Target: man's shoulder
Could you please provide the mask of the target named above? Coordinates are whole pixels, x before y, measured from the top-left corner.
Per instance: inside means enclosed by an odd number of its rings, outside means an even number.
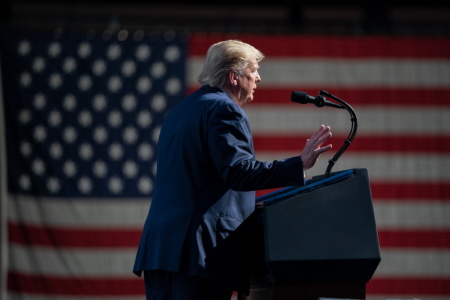
[[[173,108],[171,114],[179,116],[189,114],[198,116],[208,114],[208,119],[218,117],[223,117],[230,114],[235,115],[246,116],[245,112],[233,100],[228,97],[226,93],[219,89],[207,86],[203,86],[188,96]]]
[[[190,95],[186,100],[186,104],[196,102],[200,105],[208,106],[212,109],[222,109],[225,107],[233,107],[233,110],[239,110],[238,106],[233,100],[229,98],[227,94],[218,88],[207,86],[203,86],[195,92]]]

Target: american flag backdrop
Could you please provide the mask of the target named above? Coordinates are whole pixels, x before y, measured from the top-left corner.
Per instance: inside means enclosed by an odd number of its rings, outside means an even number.
[[[367,288],[367,300],[418,298],[424,300],[450,299],[450,121],[450,40],[442,38],[301,36],[194,34],[183,37],[171,34],[151,35],[138,31],[131,33],[122,31],[117,34],[21,34],[2,36],[1,59],[5,129],[7,176],[6,200],[7,206],[8,248],[7,291],[8,299],[144,299],[143,283],[131,271],[140,234],[150,203],[155,166],[155,148],[160,125],[171,106],[199,86],[196,81],[208,46],[222,39],[236,38],[254,45],[266,55],[260,69],[262,80],[256,91],[254,101],[245,107],[250,119],[258,160],[270,160],[298,154],[309,135],[323,123],[332,126],[334,151],[341,146],[350,128],[350,117],[346,111],[291,103],[290,92],[300,90],[316,96],[322,88],[348,102],[357,112],[359,128],[354,142],[334,166],[333,171],[360,167],[368,168],[381,247],[382,260]],[[332,151],[307,173],[308,177],[324,173]]]

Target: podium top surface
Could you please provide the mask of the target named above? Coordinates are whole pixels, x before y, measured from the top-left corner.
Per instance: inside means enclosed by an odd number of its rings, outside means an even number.
[[[354,169],[342,171],[335,173],[331,176],[324,178],[324,175],[314,177],[311,179],[306,181],[304,186],[293,186],[284,188],[267,194],[256,198],[255,202],[258,203],[263,202],[264,206],[269,206],[285,199],[323,187],[345,179],[354,175]]]

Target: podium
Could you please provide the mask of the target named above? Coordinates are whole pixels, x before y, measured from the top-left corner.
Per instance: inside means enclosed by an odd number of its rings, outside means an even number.
[[[352,169],[333,173],[328,177],[320,176],[313,178],[301,187],[288,187],[258,198],[257,202],[261,205],[221,244],[206,259],[211,278],[238,291],[241,299],[254,300],[316,300],[320,298],[365,299],[365,285],[372,277],[381,259],[367,169]]]

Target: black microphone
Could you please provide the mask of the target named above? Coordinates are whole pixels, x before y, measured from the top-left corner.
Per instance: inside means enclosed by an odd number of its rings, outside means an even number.
[[[331,102],[326,100],[324,96],[320,95],[316,97],[311,96],[309,95],[305,92],[297,91],[293,91],[291,95],[291,101],[296,103],[305,104],[310,103],[314,104],[318,107],[328,106],[341,109],[345,108],[345,107],[337,103]]]

